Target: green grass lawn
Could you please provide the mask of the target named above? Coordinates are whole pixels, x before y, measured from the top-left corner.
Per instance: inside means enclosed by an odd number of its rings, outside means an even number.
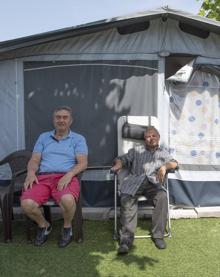
[[[172,220],[172,238],[166,238],[168,248],[164,250],[160,250],[156,249],[151,239],[136,239],[132,251],[126,256],[117,256],[116,252],[118,244],[112,239],[113,221],[84,221],[84,233],[85,239],[82,244],[77,244],[73,241],[66,249],[59,249],[57,246],[57,240],[62,222],[58,220],[53,223],[53,230],[46,244],[41,247],[36,247],[31,244],[27,244],[25,240],[25,233],[24,222],[18,221],[14,223],[14,242],[8,244],[0,243],[0,276],[3,277],[23,276],[27,277],[44,276],[77,276],[85,277],[89,276],[114,277],[139,277],[143,276],[148,277],[210,277],[220,277],[220,219],[211,218],[207,219],[192,219]],[[139,220],[138,234],[142,234],[149,228],[150,220]],[[2,230],[2,225],[0,225],[0,230]]]

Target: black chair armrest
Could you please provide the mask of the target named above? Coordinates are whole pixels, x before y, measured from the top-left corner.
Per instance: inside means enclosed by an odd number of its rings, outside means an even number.
[[[12,177],[15,178],[22,175],[27,173],[27,169],[24,169],[20,170],[14,173]]]
[[[21,184],[23,183],[22,180],[20,180],[18,181],[17,178],[27,173],[27,169],[21,169],[21,170],[14,172],[14,174],[12,176],[11,183],[10,181],[9,188],[9,194],[13,195],[12,194],[14,193],[15,189],[15,183],[19,183],[17,182],[21,183]]]
[[[110,170],[112,166],[108,165],[110,166],[106,165],[108,166],[91,166],[87,167],[86,171],[87,170],[108,170],[109,169]]]

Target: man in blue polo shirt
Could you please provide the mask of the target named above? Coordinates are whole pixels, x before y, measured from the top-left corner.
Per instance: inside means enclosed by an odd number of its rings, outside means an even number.
[[[79,182],[77,176],[81,172],[87,168],[87,159],[88,151],[85,138],[81,135],[69,130],[73,120],[71,108],[64,106],[55,110],[53,115],[54,131],[46,132],[40,135],[34,147],[32,156],[28,164],[28,170],[26,179],[24,183],[24,189],[21,198],[21,205],[26,215],[36,222],[38,226],[37,236],[35,242],[36,247],[44,244],[48,236],[52,229],[51,225],[47,222],[42,213],[40,207],[43,203],[47,202],[48,198],[52,197],[60,207],[64,219],[64,223],[60,239],[58,243],[59,247],[65,247],[70,243],[72,235],[72,220],[75,212],[76,204],[80,190]]]

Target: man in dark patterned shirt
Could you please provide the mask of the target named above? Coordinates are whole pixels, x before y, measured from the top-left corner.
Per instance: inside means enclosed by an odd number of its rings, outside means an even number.
[[[152,218],[152,231],[151,229],[152,238],[157,248],[162,249],[166,248],[166,244],[164,240],[164,233],[166,228],[168,208],[166,191],[163,186],[165,175],[168,169],[176,169],[178,165],[177,161],[172,158],[167,151],[159,146],[160,135],[157,129],[151,126],[146,129],[144,135],[145,141],[145,145],[141,145],[131,149],[124,155],[117,158],[113,167],[112,170],[116,172],[123,168],[129,169],[129,175],[123,179],[120,189],[121,197],[121,202],[120,219],[121,223],[120,238],[120,245],[118,250],[118,254],[127,254],[132,246],[134,238],[134,235],[137,224],[137,220],[138,196],[145,195],[150,200],[152,200],[154,207]]]

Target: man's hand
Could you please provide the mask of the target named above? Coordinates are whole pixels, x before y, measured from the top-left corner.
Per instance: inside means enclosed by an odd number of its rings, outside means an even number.
[[[162,165],[158,171],[157,170],[156,177],[157,179],[162,185],[164,181],[164,179],[166,172],[167,169],[165,165],[163,165],[163,167]]]
[[[28,188],[32,188],[33,183],[36,182],[37,184],[39,183],[36,175],[34,174],[36,173],[30,172],[28,173],[23,186],[24,186],[24,190],[27,190]]]
[[[109,170],[116,173],[121,169],[121,167],[117,167],[119,166],[115,165]]]
[[[33,183],[36,182],[37,184],[39,183],[37,177],[35,173],[36,173],[39,167],[40,162],[41,158],[41,154],[39,153],[33,153],[31,158],[29,162],[28,163],[27,172],[28,170],[27,175],[23,187],[24,185],[24,190],[27,190],[28,188],[32,188]]]
[[[122,164],[121,160],[116,160],[115,163],[115,165],[109,170],[116,173],[122,168]]]
[[[67,173],[61,178],[60,179],[57,186],[58,191],[61,191],[62,190],[70,183],[73,176],[74,175],[70,172]]]

